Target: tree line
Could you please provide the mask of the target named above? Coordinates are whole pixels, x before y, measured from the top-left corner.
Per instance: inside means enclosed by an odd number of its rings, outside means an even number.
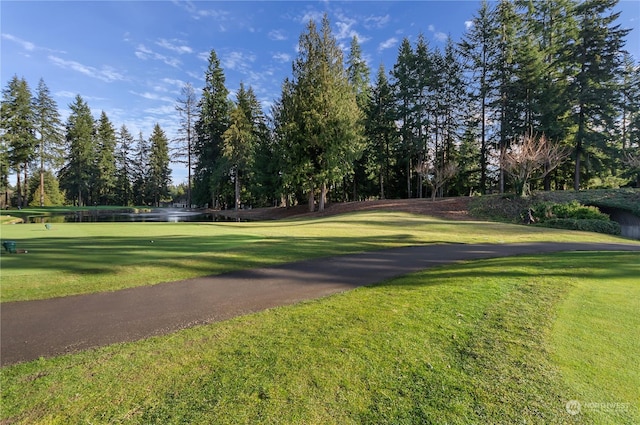
[[[467,195],[511,191],[525,194],[532,189],[561,190],[640,184],[640,66],[624,49],[624,39],[629,31],[617,25],[616,0],[573,0],[541,1],[518,0],[482,3],[461,41],[448,40],[443,49],[431,47],[423,35],[402,41],[395,64],[388,71],[380,64],[373,78],[355,37],[345,58],[333,34],[326,14],[320,23],[310,21],[300,36],[291,76],[283,81],[280,95],[266,115],[252,88],[242,85],[230,101],[224,73],[214,49],[210,53],[201,94],[187,82],[175,102],[179,133],[173,141],[174,156],[169,157],[169,142],[158,124],[149,138],[134,140],[124,126],[116,133],[104,112],[95,122],[80,95],[71,106],[72,113],[62,131],[56,109],[42,81],[32,99],[24,81],[14,77],[2,95],[2,184],[6,187],[9,170],[18,174],[18,196],[44,202],[46,170],[53,170],[67,201],[79,204],[157,204],[168,197],[169,161],[184,163],[189,173],[185,189],[186,204],[224,208],[308,203],[310,209],[323,209],[327,202],[383,198]],[[40,169],[40,184],[26,184],[29,169]]]

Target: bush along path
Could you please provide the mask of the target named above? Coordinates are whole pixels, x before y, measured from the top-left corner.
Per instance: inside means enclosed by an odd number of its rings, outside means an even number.
[[[321,297],[366,285],[375,284],[394,277],[431,267],[459,261],[491,258],[515,255],[584,250],[589,251],[640,251],[640,245],[625,244],[553,243],[524,243],[520,244],[451,244],[416,246],[304,261],[272,267],[240,271],[214,276],[111,292],[73,296],[44,300],[4,303],[0,312],[2,327],[0,342],[2,348],[1,365],[6,365],[54,356],[118,342],[133,341],[167,333],[201,324],[210,323],[269,308]]]

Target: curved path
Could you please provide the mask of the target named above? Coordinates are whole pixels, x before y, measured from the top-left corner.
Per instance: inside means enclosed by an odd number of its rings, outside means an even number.
[[[460,261],[516,255],[580,250],[599,251],[640,251],[640,244],[522,243],[501,245],[487,244],[446,244],[415,246],[310,260],[271,267],[233,272],[225,274],[110,292],[73,296],[44,300],[3,303],[0,307],[0,365],[6,365],[68,353],[118,342],[133,341],[178,330],[199,324],[215,322],[277,306],[286,305],[380,282],[390,278],[435,266]]]

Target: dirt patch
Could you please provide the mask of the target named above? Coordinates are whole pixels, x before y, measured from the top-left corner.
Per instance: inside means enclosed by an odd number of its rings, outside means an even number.
[[[321,217],[360,211],[371,211],[375,210],[398,211],[435,217],[450,220],[470,220],[469,211],[470,197],[457,197],[432,200],[428,199],[409,199],[375,200],[339,203],[330,203],[323,212],[309,213],[306,204],[287,208],[283,207],[260,208],[235,212],[231,210],[221,211],[212,211],[212,213],[231,219],[259,221],[264,220],[274,220],[297,217]]]

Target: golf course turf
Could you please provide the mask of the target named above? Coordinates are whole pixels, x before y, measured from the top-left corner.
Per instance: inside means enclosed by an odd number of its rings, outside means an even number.
[[[520,423],[638,423],[637,390],[640,376],[627,365],[640,348],[632,333],[638,329],[637,306],[640,256],[637,252],[566,252],[549,255],[531,255],[535,250],[526,255],[466,262],[432,269],[389,280],[344,293],[128,343],[120,343],[66,355],[1,368],[2,420],[8,423]],[[345,217],[347,230],[333,219],[323,225],[346,232],[333,238],[305,220],[286,224],[291,227],[300,226],[304,237],[291,228],[289,242],[304,241],[297,251],[294,246],[275,260],[245,256],[260,266],[289,262],[285,256],[298,252],[297,260],[327,256],[407,245],[468,248],[470,242],[508,248],[499,242],[531,243],[547,240],[580,242],[626,242],[596,235],[477,223],[466,224],[467,233],[449,233],[460,225],[400,214],[370,214]],[[242,224],[230,231],[256,242],[243,245],[250,249],[265,242],[269,231]],[[67,272],[64,258],[53,275]],[[133,258],[123,268],[139,267]],[[35,274],[47,275],[46,268],[33,269]],[[128,253],[131,258],[140,245],[132,245]],[[30,254],[12,257],[22,262]],[[136,236],[120,236],[132,243]],[[436,245],[447,240],[460,243]]]

